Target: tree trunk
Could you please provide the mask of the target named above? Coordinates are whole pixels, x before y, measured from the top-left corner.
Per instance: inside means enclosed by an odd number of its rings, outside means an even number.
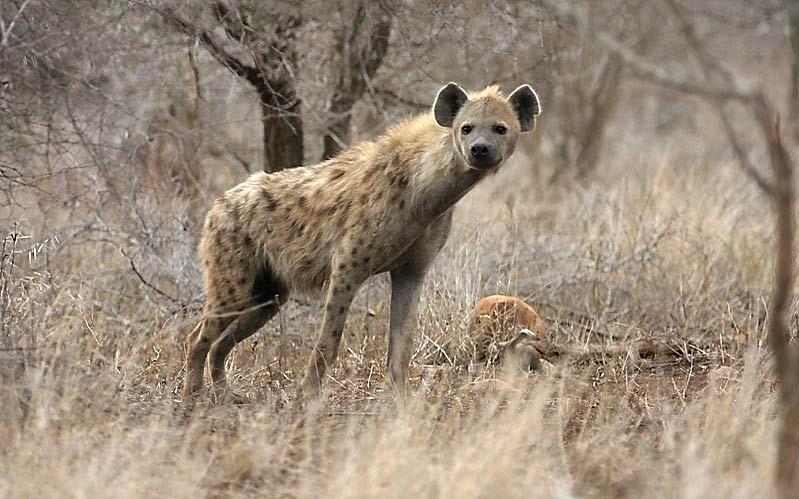
[[[296,94],[293,70],[297,64],[296,35],[304,20],[299,13],[284,13],[276,10],[270,14],[276,27],[267,44],[263,43],[264,36],[252,36],[259,31],[249,23],[250,15],[240,7],[234,11],[224,3],[218,0],[213,7],[216,17],[223,25],[228,38],[251,52],[253,64],[249,65],[237,60],[233,70],[248,81],[259,93],[263,139],[263,170],[269,173],[302,165],[304,160],[303,127],[301,116],[301,101]],[[234,57],[228,56],[226,61]]]
[[[275,111],[268,105],[262,103],[261,107],[263,128],[264,171],[270,173],[293,167],[302,165],[304,157],[302,122],[298,116],[275,116]]]
[[[787,169],[787,174],[779,176],[775,204],[777,215],[777,256],[773,310],[769,334],[769,339],[775,356],[777,375],[780,382],[779,391],[781,416],[778,441],[777,484],[781,499],[799,498],[799,356],[794,345],[789,342],[790,334],[787,319],[793,280],[794,199],[792,184],[793,179],[792,167]]]
[[[789,25],[792,55],[791,85],[788,106],[791,130],[795,141],[799,143],[799,0],[786,0],[789,20]]]
[[[777,484],[781,499],[795,498],[799,497],[799,359],[794,346],[789,343],[790,334],[787,322],[788,311],[792,286],[794,223],[793,207],[794,201],[791,184],[781,184],[786,187],[777,187],[777,194],[775,198],[777,217],[777,258],[772,323],[770,327],[769,339],[776,359],[777,376],[780,381],[779,389],[781,417],[778,442]],[[780,179],[786,182],[792,182],[792,174]]]
[[[616,56],[611,56],[602,72],[599,84],[591,99],[593,106],[590,118],[587,124],[583,129],[583,135],[576,161],[578,178],[585,179],[595,170],[596,164],[600,157],[606,126],[616,105],[622,73],[622,63]]]
[[[354,18],[350,23],[351,29],[342,31],[337,42],[337,50],[341,56],[341,69],[335,91],[328,102],[327,110],[331,118],[323,134],[323,159],[328,159],[338,154],[348,142],[352,108],[370,86],[370,81],[382,63],[388,48],[395,10],[395,0],[384,2],[360,1]]]
[[[799,354],[795,345],[791,344],[788,317],[792,300],[794,263],[795,216],[794,163],[781,141],[779,126],[771,117],[776,115],[760,93],[755,100],[755,114],[766,136],[774,179],[771,188],[771,196],[776,214],[776,232],[777,240],[774,290],[769,328],[769,342],[774,354],[776,375],[779,382],[780,420],[778,443],[776,478],[778,494],[781,499],[799,499]]]

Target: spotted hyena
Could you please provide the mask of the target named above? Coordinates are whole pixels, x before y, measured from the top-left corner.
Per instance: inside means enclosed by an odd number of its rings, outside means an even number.
[[[401,398],[407,395],[406,383],[419,289],[429,266],[447,239],[451,223],[453,206],[482,179],[499,168],[513,152],[520,133],[533,130],[540,107],[536,92],[528,85],[522,85],[506,98],[495,85],[470,95],[453,82],[439,90],[431,112],[398,124],[374,141],[361,143],[322,163],[269,174],[258,172],[217,199],[207,216],[199,248],[207,297],[202,321],[187,340],[188,364],[183,397],[189,398],[201,389],[206,358],[216,395],[236,399],[226,388],[224,361],[233,347],[256,331],[273,316],[292,293],[326,292],[323,323],[300,389],[305,398],[317,395],[325,372],[336,357],[350,303],[364,280],[373,275],[388,271],[392,279],[388,363],[389,379]]]

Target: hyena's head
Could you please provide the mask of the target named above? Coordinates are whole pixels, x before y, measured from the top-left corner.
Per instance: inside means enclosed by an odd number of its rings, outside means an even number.
[[[482,91],[469,95],[457,84],[449,83],[440,90],[433,105],[434,117],[440,126],[452,128],[452,135],[457,152],[469,167],[485,170],[497,167],[513,153],[519,134],[534,130],[536,117],[541,110],[537,95],[530,85],[521,85],[508,98],[504,97],[496,86],[490,86]]]

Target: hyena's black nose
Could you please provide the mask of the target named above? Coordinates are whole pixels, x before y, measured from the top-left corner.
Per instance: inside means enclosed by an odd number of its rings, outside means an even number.
[[[477,158],[481,158],[485,157],[489,154],[490,150],[488,145],[484,144],[475,144],[471,146],[470,151],[473,157]]]

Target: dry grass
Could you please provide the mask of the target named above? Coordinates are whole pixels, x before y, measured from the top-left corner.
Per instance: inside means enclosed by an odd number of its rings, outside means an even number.
[[[4,348],[0,368],[0,497],[212,497],[265,496],[293,497],[434,496],[461,497],[769,497],[775,445],[775,402],[764,335],[771,264],[767,208],[752,187],[723,161],[703,165],[675,144],[641,154],[633,142],[612,152],[605,179],[588,186],[549,187],[523,155],[468,197],[458,211],[456,230],[428,279],[424,293],[412,369],[415,401],[398,413],[385,389],[384,370],[388,310],[385,279],[376,278],[362,291],[351,313],[337,368],[331,372],[324,401],[302,415],[292,406],[295,382],[305,362],[320,319],[316,303],[292,303],[254,339],[237,348],[229,363],[233,387],[248,394],[255,403],[242,407],[205,405],[186,416],[177,396],[183,368],[183,339],[197,319],[198,282],[192,228],[198,218],[187,203],[138,197],[136,215],[152,222],[152,247],[138,247],[125,233],[125,209],[106,213],[104,237],[64,241],[5,237],[4,256],[15,250],[16,267],[1,269]],[[612,345],[643,337],[675,345],[673,354],[647,358],[607,355],[561,360],[550,373],[506,376],[503,383],[489,381],[497,372],[468,370],[467,313],[480,296],[493,293],[518,294],[537,306],[557,342],[576,345]],[[186,305],[161,296],[131,272],[129,256],[149,283]],[[31,229],[23,224],[14,231],[25,236]]]

